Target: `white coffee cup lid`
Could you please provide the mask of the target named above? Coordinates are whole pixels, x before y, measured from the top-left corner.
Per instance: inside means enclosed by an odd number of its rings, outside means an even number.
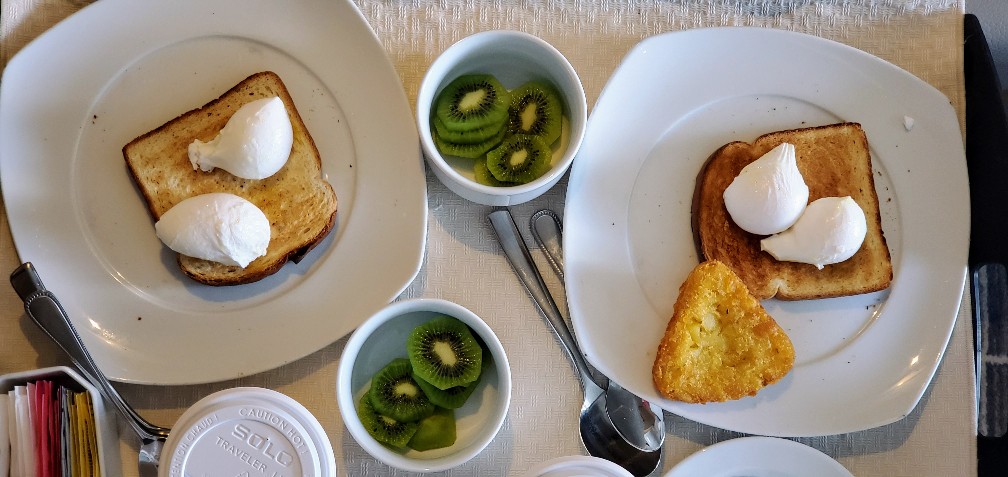
[[[632,474],[620,466],[608,460],[590,456],[569,456],[555,459],[545,462],[527,472],[525,477],[632,477]]]
[[[177,477],[207,475],[233,476],[248,475],[327,477],[337,475],[333,449],[326,433],[316,418],[297,401],[281,393],[267,389],[246,387],[223,390],[205,397],[192,406],[179,418],[169,435],[162,453],[159,469],[159,477]]]

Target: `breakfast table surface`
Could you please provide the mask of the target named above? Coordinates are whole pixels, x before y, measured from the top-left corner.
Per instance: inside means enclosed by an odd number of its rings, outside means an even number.
[[[566,56],[582,79],[590,110],[624,55],[642,39],[659,33],[710,26],[754,26],[803,32],[844,43],[884,59],[921,78],[947,96],[964,127],[963,25],[965,0],[674,0],[609,1],[605,0],[353,0],[385,47],[412,106],[425,71],[438,55],[456,41],[475,32],[496,29],[522,30],[543,38]],[[486,217],[495,208],[470,202],[452,193],[427,170],[428,219],[425,258],[417,276],[396,300],[422,297],[441,298],[461,304],[482,317],[496,331],[510,359],[514,383],[510,411],[498,435],[480,455],[443,475],[521,475],[536,464],[559,457],[585,454],[578,436],[577,419],[582,401],[580,385],[561,347],[512,271],[498,245]],[[970,297],[965,292],[950,342],[934,377],[918,405],[904,419],[876,428],[839,435],[794,438],[835,458],[854,475],[917,476],[976,475],[976,397]],[[354,441],[339,415],[335,394],[337,369],[347,336],[305,357],[272,370],[223,382],[170,386],[117,383],[116,387],[149,421],[169,427],[192,403],[213,392],[241,385],[275,389],[299,401],[319,419],[333,444],[339,475],[406,475],[372,458]],[[0,287],[0,375],[71,362],[25,314],[21,301],[10,287]],[[27,43],[90,2],[69,0],[1,0],[0,5],[0,58],[5,66]],[[711,427],[666,413],[666,438],[660,476],[699,449],[743,434]],[[567,178],[541,197],[510,208],[519,226],[536,211],[545,207],[563,214]],[[131,429],[120,419],[120,454],[122,475],[136,475],[138,443]],[[0,209],[0,270],[13,271],[20,262],[11,236],[6,209]],[[550,270],[540,250],[532,253],[542,270]],[[553,273],[544,274],[549,286],[556,291],[560,284]]]

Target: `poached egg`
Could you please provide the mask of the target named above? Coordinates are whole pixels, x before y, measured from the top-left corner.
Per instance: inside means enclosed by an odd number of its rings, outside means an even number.
[[[290,155],[293,144],[293,131],[291,122],[283,102],[278,96],[253,101],[242,106],[235,112],[215,138],[205,143],[197,139],[188,146],[188,156],[194,170],[211,171],[217,166],[238,177],[246,179],[262,179],[272,176],[285,165]]]
[[[816,200],[809,204],[802,215],[791,228],[783,232],[761,240],[761,249],[768,252],[777,260],[814,264],[818,269],[822,269],[824,265],[837,263],[847,260],[859,250],[866,236],[867,230],[865,214],[859,205],[849,196],[843,197],[826,197]]]
[[[809,190],[797,166],[794,145],[787,143],[782,143],[743,168],[724,192],[723,197],[728,212],[734,222],[745,231],[758,235],[769,235],[781,232],[792,226],[800,217],[808,202]]]
[[[190,197],[180,202],[164,213],[155,225],[156,234],[163,243],[178,253],[227,265],[245,267],[253,260],[266,254],[271,235],[270,222],[261,209],[246,199],[230,193],[217,192]]]

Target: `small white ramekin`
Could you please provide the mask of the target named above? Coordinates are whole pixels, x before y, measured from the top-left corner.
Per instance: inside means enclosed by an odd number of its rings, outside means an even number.
[[[431,64],[423,79],[418,93],[416,109],[419,134],[424,156],[437,178],[459,196],[483,205],[504,206],[519,204],[538,197],[554,186],[570,167],[583,140],[587,123],[587,104],[582,84],[577,73],[565,57],[549,43],[533,35],[518,31],[494,30],[471,35],[450,46]],[[461,75],[474,73],[493,74],[506,88],[513,89],[530,80],[544,79],[553,83],[563,98],[568,127],[565,128],[566,144],[554,152],[552,168],[541,177],[527,184],[505,187],[495,187],[477,183],[474,178],[472,160],[449,157],[441,154],[433,141],[431,123],[431,107],[438,93],[450,82]]]

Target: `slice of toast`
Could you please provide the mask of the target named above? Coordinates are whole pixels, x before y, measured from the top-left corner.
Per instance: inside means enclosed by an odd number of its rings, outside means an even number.
[[[653,382],[660,393],[670,399],[692,403],[721,402],[754,395],[761,389],[779,380],[792,369],[795,357],[793,346],[787,335],[731,269],[718,260],[704,262],[695,267],[681,286],[672,317],[660,343],[652,371]]]
[[[321,159],[315,143],[301,118],[289,93],[279,76],[270,71],[253,74],[216,99],[201,107],[185,113],[123,146],[123,154],[133,179],[143,196],[155,222],[168,210],[183,199],[211,192],[230,192],[251,201],[263,211],[271,225],[271,239],[265,255],[256,259],[244,268],[226,265],[179,254],[178,263],[182,271],[194,280],[211,285],[234,285],[254,282],[276,272],[289,260],[297,261],[320,242],[334,226],[337,209],[337,198],[331,185],[323,177]],[[248,102],[277,95],[285,104],[293,129],[294,141],[288,162],[273,176],[260,180],[243,179],[219,168],[206,172],[194,169],[188,157],[188,146],[195,138],[206,142],[214,138],[238,109]]]
[[[893,273],[890,255],[882,229],[879,202],[875,188],[870,154],[866,135],[858,123],[840,123],[830,125],[774,132],[759,137],[753,143],[733,142],[722,146],[710,157],[698,176],[693,207],[694,229],[703,258],[720,260],[733,269],[757,298],[764,299],[774,297],[786,300],[810,299],[852,295],[882,290],[889,286]],[[867,234],[861,248],[848,260],[819,269],[810,264],[779,261],[760,249],[760,240],[765,237],[746,232],[734,223],[727,211],[723,197],[724,191],[745,166],[783,142],[794,144],[798,168],[810,190],[809,203],[819,198],[851,196],[863,210],[867,224]]]

